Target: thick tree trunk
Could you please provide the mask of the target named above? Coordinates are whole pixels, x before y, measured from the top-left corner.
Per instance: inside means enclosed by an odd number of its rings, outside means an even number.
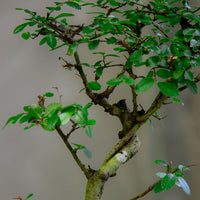
[[[133,138],[117,153],[107,161],[105,161],[101,167],[88,179],[86,190],[85,200],[97,200],[101,199],[101,196],[103,192],[103,189],[104,185],[109,178],[115,176],[116,174],[117,169],[123,164],[125,163],[135,155],[138,151],[140,146],[140,142],[138,137],[137,136],[133,136]]]

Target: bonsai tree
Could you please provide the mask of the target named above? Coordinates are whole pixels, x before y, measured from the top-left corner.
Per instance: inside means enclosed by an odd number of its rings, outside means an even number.
[[[47,131],[56,131],[66,146],[87,179],[87,183],[85,195],[85,200],[92,200],[101,199],[105,183],[116,174],[118,169],[136,155],[140,147],[140,142],[137,130],[147,122],[151,123],[151,117],[161,119],[157,112],[163,105],[177,102],[182,103],[179,96],[182,91],[189,89],[192,94],[197,94],[197,84],[200,80],[200,75],[196,70],[200,63],[200,18],[198,14],[200,7],[191,7],[189,0],[155,0],[144,3],[139,0],[101,0],[90,2],[82,0],[70,0],[62,2],[54,2],[53,7],[46,7],[47,11],[44,16],[40,16],[37,12],[22,8],[16,8],[25,12],[29,16],[24,20],[27,21],[14,29],[14,34],[20,33],[28,27],[28,31],[21,34],[24,40],[40,38],[39,45],[48,45],[51,51],[61,48],[65,51],[59,58],[63,64],[63,69],[68,73],[78,74],[83,84],[81,92],[88,96],[90,100],[85,106],[75,103],[63,106],[59,90],[55,86],[60,102],[47,104],[45,100],[55,95],[50,92],[38,96],[38,102],[25,106],[22,113],[9,118],[4,127],[11,123],[27,124],[24,129],[28,129],[34,126],[40,126]],[[118,118],[122,128],[116,135],[119,139],[118,143],[110,150],[99,168],[95,169],[86,165],[79,159],[78,152],[83,151],[87,157],[91,158],[91,151],[82,144],[71,143],[69,139],[72,134],[76,134],[76,129],[82,129],[89,138],[93,136],[92,126],[96,125],[96,120],[89,118],[89,111],[90,106],[100,106],[107,114]],[[157,193],[171,189],[175,185],[181,187],[186,194],[190,195],[190,189],[184,178],[184,171],[193,165],[183,166],[172,166],[172,163],[156,159],[155,163],[164,167],[165,171],[156,173],[159,179],[140,194],[131,199],[135,200],[141,198],[152,191]],[[87,21],[82,24],[70,24],[68,19],[74,16],[73,12],[66,12],[66,8],[81,10],[84,6],[94,8],[94,12],[86,13],[91,16],[91,21]],[[110,99],[120,84],[130,89],[129,99],[117,99],[113,104]],[[158,91],[149,107],[143,107],[137,98],[146,94],[153,86]],[[97,60],[93,63],[82,61],[79,54],[79,47],[86,44],[85,51],[89,51]],[[100,44],[106,45],[105,51],[97,51]],[[106,73],[111,77],[105,82],[101,79]],[[61,128],[66,125],[72,128],[67,133]],[[75,59],[72,62],[67,58],[71,56]],[[114,50],[107,52],[107,46]],[[127,101],[131,101],[133,105],[127,105]],[[33,194],[29,194],[26,199],[30,199]]]

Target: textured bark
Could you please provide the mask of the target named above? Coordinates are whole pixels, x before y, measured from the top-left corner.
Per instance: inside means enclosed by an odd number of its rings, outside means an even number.
[[[118,168],[125,163],[135,155],[138,151],[140,146],[140,142],[138,137],[136,136],[134,136],[123,148],[110,159],[106,162],[104,162],[102,166],[90,177],[87,184],[86,191],[85,200],[97,200],[101,199],[101,196],[103,192],[103,189],[104,185],[109,178],[115,176]]]

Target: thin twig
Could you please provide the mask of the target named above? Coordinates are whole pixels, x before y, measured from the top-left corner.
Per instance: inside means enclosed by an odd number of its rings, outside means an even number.
[[[67,135],[66,137],[62,131],[59,126],[56,126],[56,131],[57,131],[59,135],[62,139],[68,149],[72,155],[74,159],[78,165],[85,175],[88,180],[90,178],[90,174],[88,169],[86,169],[86,168],[82,163],[78,157],[75,151],[73,151],[73,149],[68,141]],[[72,132],[76,129],[73,129],[73,131],[71,130]]]
[[[62,96],[59,91],[58,87],[56,86],[57,87],[52,87],[57,90],[58,98],[59,96],[59,101],[61,105],[62,108],[62,102],[61,98]]]

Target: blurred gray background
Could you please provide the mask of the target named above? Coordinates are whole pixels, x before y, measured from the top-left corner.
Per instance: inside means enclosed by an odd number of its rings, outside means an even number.
[[[37,102],[37,95],[42,94],[48,91],[55,92],[51,87],[58,86],[62,95],[63,104],[68,105],[74,103],[86,104],[89,100],[84,93],[77,93],[83,87],[78,77],[74,73],[61,68],[62,62],[57,59],[66,53],[65,49],[50,52],[47,46],[38,47],[39,40],[34,41],[30,40],[25,41],[18,35],[12,34],[14,28],[21,23],[26,16],[23,12],[14,10],[18,7],[39,10],[41,14],[46,12],[44,6],[52,6],[52,0],[1,0],[0,9],[0,77],[1,109],[0,118],[1,128],[10,116],[20,113],[25,105]],[[192,168],[191,172],[186,172],[186,179],[191,188],[191,196],[186,196],[180,188],[175,188],[169,191],[158,194],[150,193],[142,199],[147,200],[195,200],[199,200],[200,174],[199,170],[200,140],[200,98],[199,94],[194,96],[185,90],[181,96],[184,106],[177,104],[164,106],[158,113],[162,116],[169,115],[165,119],[160,121],[153,119],[153,130],[149,123],[143,126],[139,132],[142,145],[138,154],[130,161],[118,170],[117,176],[111,179],[106,184],[102,200],[127,200],[142,192],[156,180],[155,173],[163,169],[155,165],[153,161],[159,159],[170,161],[174,161],[174,165],[181,164],[185,165],[195,163],[199,166]],[[86,179],[73,160],[70,154],[56,132],[46,132],[39,127],[35,127],[27,131],[23,131],[23,126],[18,125],[10,125],[4,130],[0,132],[0,200],[10,200],[20,195],[24,198],[30,193],[34,193],[33,200],[59,200],[63,199],[80,200],[84,198]],[[94,135],[92,139],[88,138],[82,130],[71,136],[71,142],[82,144],[89,148],[93,154],[92,159],[87,159],[81,152],[79,154],[84,163],[96,169],[101,165],[106,155],[118,140],[117,133],[121,127],[117,119],[109,116],[98,105],[90,110],[90,117],[96,119],[98,123],[94,128]],[[145,108],[149,106],[154,94],[152,91],[140,99]],[[81,58],[85,61],[95,62],[93,56],[80,48]],[[77,15],[74,20],[77,24],[89,20],[86,15],[76,11]],[[118,90],[117,95],[112,99],[126,97],[128,90]],[[59,101],[56,96],[50,101]],[[199,1],[193,1],[193,4],[199,4]],[[67,126],[64,131],[68,130]]]

